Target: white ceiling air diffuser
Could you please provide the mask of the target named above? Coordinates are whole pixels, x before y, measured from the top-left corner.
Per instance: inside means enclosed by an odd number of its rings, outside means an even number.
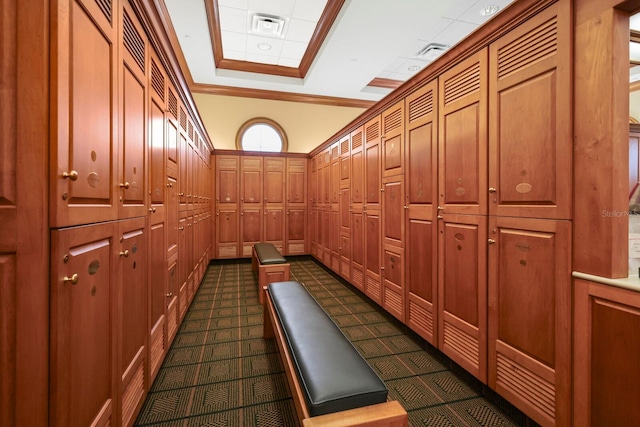
[[[419,51],[415,54],[413,58],[429,62],[434,60],[441,55],[447,50],[449,46],[444,44],[436,43],[430,43],[424,47]]]
[[[283,34],[283,30],[286,22],[284,18],[278,16],[259,13],[254,13],[250,15],[250,33],[261,36],[281,38]]]

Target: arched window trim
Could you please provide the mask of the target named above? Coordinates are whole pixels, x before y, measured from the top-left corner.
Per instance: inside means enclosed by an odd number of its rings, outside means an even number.
[[[279,135],[281,139],[282,143],[282,147],[280,152],[288,152],[288,139],[285,131],[278,123],[271,119],[264,117],[256,117],[249,120],[242,124],[237,133],[236,138],[236,148],[239,150],[244,151],[242,144],[243,137],[246,131],[253,126],[259,124],[266,125],[272,127]]]

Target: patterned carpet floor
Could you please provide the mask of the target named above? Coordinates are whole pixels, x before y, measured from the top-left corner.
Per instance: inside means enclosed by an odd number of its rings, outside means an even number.
[[[210,265],[149,393],[135,425],[176,427],[207,426],[256,426],[265,427],[298,426],[296,415],[275,341],[262,339],[262,307],[258,301],[257,281],[251,270],[251,264],[243,261],[230,261]],[[486,427],[532,425],[530,421],[507,405],[506,412],[484,397],[481,388],[452,367],[445,357],[428,350],[423,341],[357,291],[342,283],[312,259],[299,259],[291,262],[291,279],[303,283],[388,386],[390,399],[399,401],[408,412],[410,426],[481,426]]]

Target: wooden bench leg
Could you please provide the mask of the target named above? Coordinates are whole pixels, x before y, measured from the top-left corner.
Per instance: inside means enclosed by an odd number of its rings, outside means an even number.
[[[264,291],[261,290],[270,283],[286,281],[290,281],[290,266],[289,262],[284,264],[258,265],[258,278],[259,300],[262,305],[264,298]]]

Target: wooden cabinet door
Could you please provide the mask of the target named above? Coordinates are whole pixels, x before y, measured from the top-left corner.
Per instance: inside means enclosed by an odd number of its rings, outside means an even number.
[[[285,253],[289,255],[295,255],[308,253],[306,250],[306,234],[305,230],[307,229],[306,212],[307,208],[303,207],[290,207],[287,209],[286,222],[286,248]]]
[[[308,164],[306,159],[296,158],[287,158],[286,169],[286,182],[287,194],[286,201],[289,205],[296,204],[307,204],[306,187],[307,189],[307,170]],[[317,192],[316,184],[312,179],[311,189],[312,187],[314,192],[311,200],[315,200]]]
[[[285,217],[284,207],[278,206],[264,207],[264,241],[271,243],[282,253],[284,253],[285,229],[284,231]]]
[[[340,178],[341,170],[340,159],[337,155],[338,149],[337,144],[331,151],[336,153],[336,157],[332,159],[331,166],[330,165],[331,183],[330,200],[331,204],[335,204],[339,203],[340,185],[341,181]]]
[[[351,190],[352,198],[352,202],[355,204],[362,204],[364,200],[364,171],[363,138],[363,128],[361,127],[351,133],[351,154],[350,158],[351,164],[351,177],[349,186]]]
[[[240,230],[240,246],[241,256],[250,258],[252,251],[253,244],[263,241],[263,177],[263,158],[260,156],[244,156],[240,157],[241,167]]]
[[[404,323],[405,319],[405,266],[404,249],[392,246],[385,245],[383,249],[381,275],[382,273],[382,306],[385,310]]]
[[[124,47],[121,51],[122,60],[120,64],[120,126],[118,152],[118,171],[117,175],[118,183],[119,207],[118,218],[140,217],[146,214],[145,193],[147,187],[146,182],[145,145],[147,134],[146,128],[147,122],[147,89],[146,66],[147,44],[146,36],[135,15],[128,4],[124,2],[122,6],[122,16],[121,43]]]
[[[404,248],[405,210],[405,184],[402,176],[387,178],[383,178],[382,187],[382,207],[383,245],[387,245]]]
[[[131,426],[144,401],[147,391],[150,386],[146,372],[148,339],[147,328],[148,317],[147,280],[147,256],[148,250],[146,218],[142,217],[118,223],[119,247],[117,268],[118,272],[118,321],[119,329],[118,334],[119,362],[118,376],[120,383],[121,418],[123,426]]]
[[[148,292],[148,297],[150,314],[149,335],[149,357],[150,369],[149,373],[151,382],[155,377],[159,369],[167,349],[166,342],[165,290],[166,266],[165,222],[150,223],[149,230],[148,267],[149,271]]]
[[[264,157],[264,174],[263,178],[264,186],[264,201],[266,205],[273,204],[282,206],[285,201],[285,158],[276,158]],[[304,193],[299,194],[300,188],[298,188],[299,197],[303,197]],[[303,188],[304,180],[301,184]]]
[[[217,171],[216,176],[216,203],[217,207],[216,218],[216,254],[217,258],[237,258],[240,254],[240,230],[239,192],[240,180],[240,161],[238,156],[232,155],[218,155],[216,158]]]
[[[191,164],[187,161],[188,155],[188,142],[185,134],[181,127],[179,134],[179,156],[181,160],[180,162],[178,184],[179,210],[184,211],[188,209],[187,200],[188,189],[187,186],[188,181],[187,177],[190,173],[191,169]],[[179,111],[183,111],[181,106]],[[219,190],[217,186],[215,190]]]
[[[117,390],[115,373],[120,371],[116,366],[114,319],[116,315],[116,300],[117,290],[113,288],[114,262],[117,247],[115,222],[107,222],[96,225],[82,226],[52,231],[51,341],[51,381],[57,391],[51,394],[50,403],[51,423],[56,427],[118,424],[115,414]]]
[[[365,169],[364,173],[365,181],[365,196],[364,201],[368,209],[379,209],[380,203],[380,182],[381,177],[380,168],[380,117],[378,116],[367,123],[364,127],[365,144],[364,149],[364,163]]]
[[[175,93],[173,86],[170,84],[167,93],[168,96],[167,107],[167,135],[166,151],[167,157],[167,170],[172,172],[174,176],[178,177],[180,165],[179,150],[179,131],[178,114],[179,102]]]
[[[382,294],[380,272],[381,266],[381,222],[380,213],[376,211],[367,211],[364,220],[365,275],[365,294],[380,305],[382,301]]]
[[[352,278],[351,283],[356,287],[362,291],[364,291],[364,267],[365,259],[364,236],[364,217],[361,206],[359,209],[355,207],[351,215],[351,259],[352,263],[351,268],[351,274]]]
[[[330,244],[331,260],[329,265],[331,269],[337,273],[339,273],[340,269],[340,255],[339,251],[340,243],[340,217],[339,213],[338,206],[332,204],[330,215],[330,221],[329,240]]]
[[[179,312],[180,319],[184,318],[188,304],[187,305],[188,300],[187,295],[188,275],[186,237],[187,236],[186,227],[187,222],[186,219],[186,212],[180,212],[178,224],[178,264]]]
[[[439,235],[438,314],[439,330],[438,347],[454,361],[483,382],[487,383],[487,216],[463,215],[445,215],[439,222]]]
[[[351,249],[350,236],[349,234],[341,233],[339,239],[340,267],[340,275],[348,281],[351,279]]]
[[[407,306],[406,319],[407,325],[432,344],[437,346],[437,261],[438,257],[437,204],[437,165],[438,159],[437,128],[437,81],[432,81],[408,96],[405,101],[406,117],[405,166],[405,195],[406,216],[405,237]]]
[[[340,229],[341,233],[346,234],[350,233],[351,211],[352,207],[351,203],[351,199],[350,195],[351,193],[349,188],[343,188],[340,192],[340,201],[339,205],[340,217]]]
[[[537,422],[544,425],[570,425],[571,392],[571,271],[570,262],[571,222],[565,221],[500,217],[490,217],[489,278],[489,386],[522,410]]]
[[[117,20],[118,2],[99,3],[92,0],[67,0],[57,2],[57,10],[53,11],[57,19],[52,38],[52,58],[57,58],[52,64],[52,93],[57,95],[53,97],[52,116],[51,163],[51,226],[55,228],[116,219],[118,214],[117,168],[113,155],[118,152],[117,135],[118,130],[116,117],[118,108],[113,91],[117,86],[118,67],[117,54],[117,31],[114,25]]]
[[[571,219],[572,193],[572,152],[573,148],[571,107],[571,40],[569,32],[570,25],[563,24],[567,19],[558,20],[558,5],[553,5],[508,33],[490,46],[490,79],[491,89],[489,97],[490,149],[489,187],[490,211],[492,215],[566,219]]]
[[[166,103],[166,76],[158,61],[152,53],[151,66],[151,72],[149,78],[149,83],[151,87],[150,94],[150,135],[148,145],[148,150],[150,170],[150,187],[149,191],[151,208],[155,208],[160,215],[165,215],[159,211],[164,209],[165,204],[166,172],[166,143],[165,139],[166,135],[166,120],[165,115]]]
[[[382,132],[382,176],[385,177],[404,174],[404,139],[405,129],[404,106],[404,99],[384,111],[381,116]]]
[[[344,188],[349,186],[350,170],[350,135],[347,135],[341,139],[339,143],[340,167],[340,188]]]
[[[487,215],[487,111],[488,107],[487,92],[488,75],[487,60],[487,49],[483,49],[476,54],[461,62],[441,75],[439,79],[438,97],[439,155],[439,205],[444,208],[444,213],[456,213],[482,215]]]
[[[640,294],[635,290],[629,290],[576,278],[575,285],[574,377],[573,375],[574,402],[573,423],[580,426],[633,425],[638,421],[637,403],[640,398],[640,382],[634,380],[640,377],[640,366],[637,361],[640,350]]]

